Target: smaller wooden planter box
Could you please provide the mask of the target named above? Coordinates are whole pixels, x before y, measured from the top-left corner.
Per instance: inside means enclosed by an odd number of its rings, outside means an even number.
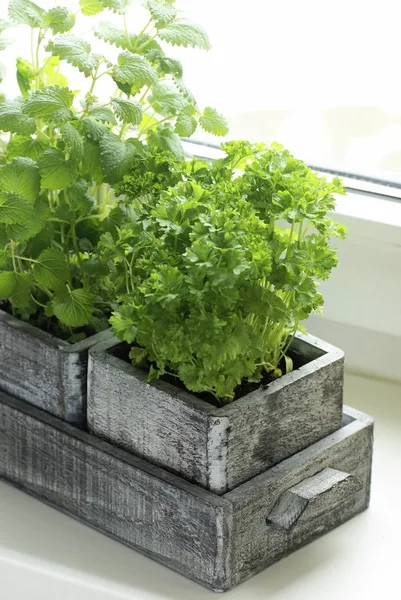
[[[26,403],[0,393],[0,477],[47,503],[122,542],[180,573],[216,591],[225,591],[247,579],[269,565],[344,522],[369,505],[373,432],[373,420],[365,415],[345,406],[343,425],[339,430],[285,461],[222,496],[209,492],[74,427]]]
[[[199,485],[218,494],[228,491],[338,429],[341,425],[343,396],[343,352],[310,335],[297,335],[292,347],[303,356],[306,364],[298,369],[224,407],[217,408],[193,395],[160,380],[145,384],[146,373],[114,355],[116,340],[98,344],[90,350],[88,376],[88,426],[90,431]]]
[[[0,310],[0,389],[6,392],[29,402],[68,422],[80,427],[86,426],[87,373],[88,349],[94,344],[110,337],[110,331],[101,333],[75,344],[70,344],[55,337]]]

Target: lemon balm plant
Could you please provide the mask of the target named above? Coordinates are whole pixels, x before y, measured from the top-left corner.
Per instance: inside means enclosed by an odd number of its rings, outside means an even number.
[[[183,66],[168,53],[172,46],[190,46],[208,50],[209,42],[203,29],[184,20],[174,7],[174,1],[136,1],[144,18],[143,25],[135,18],[135,31],[131,31],[130,0],[82,0],[72,8],[59,6],[46,10],[29,0],[10,0],[8,12],[10,23],[0,22],[0,49],[7,44],[7,25],[12,25],[10,36],[29,35],[31,39],[31,56],[19,57],[16,62],[16,77],[20,92],[17,98],[0,97],[0,309],[0,389],[36,405],[68,421],[83,426],[86,420],[87,351],[107,332],[112,297],[107,286],[108,266],[100,260],[97,245],[100,235],[114,228],[113,206],[115,199],[111,185],[117,185],[129,168],[134,166],[146,147],[156,152],[158,148],[182,160],[181,136],[190,136],[198,125],[219,135],[226,134],[225,119],[209,106],[202,111],[183,82]],[[79,34],[80,23],[91,29],[90,41]]]
[[[47,11],[28,0],[10,0],[9,15],[11,22],[31,31],[32,57],[17,58],[16,75],[22,97],[9,100],[4,98],[0,105],[0,129],[7,137],[2,150],[3,165],[0,169],[0,298],[7,301],[16,317],[30,320],[60,337],[74,341],[85,336],[85,331],[104,329],[109,302],[103,280],[107,270],[98,260],[96,245],[100,235],[108,225],[107,214],[115,198],[109,184],[116,184],[141,153],[144,142],[148,147],[166,149],[182,159],[183,153],[179,136],[190,136],[199,125],[210,132],[223,136],[227,130],[225,119],[215,110],[207,106],[202,113],[183,81],[183,67],[165,49],[174,45],[209,49],[209,41],[203,29],[184,20],[174,7],[174,0],[144,1],[145,24],[140,31],[132,32],[127,11],[131,2],[127,0],[81,0],[75,8],[90,20],[105,10],[105,18],[92,27],[94,36],[103,42],[102,54],[93,52],[89,41],[75,33],[76,12],[59,5]],[[87,80],[86,93],[77,93],[68,83],[63,69],[66,63],[78,70]],[[96,95],[98,81],[105,78],[109,81],[109,97],[103,102]],[[106,18],[110,10],[118,15],[122,25],[111,24]],[[117,59],[110,58],[111,44],[117,48]],[[5,31],[7,23],[2,23],[0,29]]]
[[[102,235],[101,244],[104,261],[114,264],[111,279],[119,306],[111,318],[113,329],[120,339],[131,344],[130,358],[134,364],[149,366],[149,380],[168,374],[177,377],[188,390],[199,393],[206,392],[220,404],[229,402],[250,390],[247,384],[272,380],[293,369],[289,350],[302,321],[322,307],[323,299],[318,290],[319,281],[326,279],[337,263],[336,250],[330,244],[332,237],[343,237],[345,229],[326,214],[334,208],[334,193],[343,193],[341,182],[335,178],[331,183],[320,177],[279,145],[266,146],[241,142],[230,142],[223,146],[226,156],[210,164],[196,160],[180,164],[166,156],[152,156],[140,163],[118,188],[127,195],[124,205],[126,222],[113,232]],[[151,182],[146,175],[150,170],[153,174]]]

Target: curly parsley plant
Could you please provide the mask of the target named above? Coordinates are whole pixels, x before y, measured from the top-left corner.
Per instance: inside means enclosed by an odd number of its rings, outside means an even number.
[[[150,379],[167,374],[176,375],[188,389],[198,393],[209,392],[221,403],[233,401],[242,382],[259,382],[266,373],[274,378],[281,375],[280,363],[292,368],[288,352],[301,322],[322,307],[323,299],[318,290],[319,281],[326,279],[337,263],[336,250],[330,245],[331,237],[344,237],[344,228],[329,218],[327,213],[334,208],[334,193],[344,193],[338,178],[329,183],[278,145],[250,144],[242,141],[224,144],[225,157],[210,164],[197,160],[172,165],[167,155],[145,157],[119,187],[127,196],[118,209],[127,216],[125,223],[104,235],[100,243],[103,259],[112,266],[111,282],[119,305],[111,318],[112,327],[119,338],[131,345],[130,358],[134,364],[148,366]],[[152,163],[152,180],[147,176]]]

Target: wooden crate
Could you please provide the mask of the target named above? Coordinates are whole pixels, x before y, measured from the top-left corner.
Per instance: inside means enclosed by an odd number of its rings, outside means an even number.
[[[88,349],[94,344],[110,337],[109,331],[101,333],[75,344],[70,344],[51,335],[0,310],[0,389],[35,405],[66,421],[81,427],[86,425],[87,373]]]
[[[350,408],[345,408],[343,425],[339,430],[222,496],[210,492],[74,427],[22,401],[0,394],[0,477],[49,504],[118,540],[216,592],[227,590],[367,508],[369,503],[373,431],[372,419]]]
[[[342,420],[344,355],[342,351],[312,336],[297,335],[292,347],[303,356],[306,363],[300,368],[224,407],[217,408],[199,398],[161,380],[145,383],[146,373],[112,354],[117,340],[94,346],[90,351],[88,375],[88,426],[91,432],[214,492],[220,494],[232,489],[339,428]]]

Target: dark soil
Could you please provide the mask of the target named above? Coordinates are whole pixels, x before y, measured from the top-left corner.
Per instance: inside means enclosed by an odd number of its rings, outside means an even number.
[[[258,382],[250,382],[244,379],[235,390],[235,394],[234,401],[260,388],[269,384],[274,381],[274,377],[269,373],[265,371],[262,375],[262,379]],[[170,375],[163,375],[161,379],[191,394],[196,396],[217,407],[221,407],[221,403],[211,394],[207,392],[203,392],[199,393],[188,390],[178,377],[174,377]],[[130,345],[126,343],[121,343],[108,350],[109,353],[130,364],[132,363],[129,357]],[[305,360],[303,356],[296,352],[290,350],[288,353],[293,362],[293,370],[298,369],[309,362]],[[280,362],[279,367],[284,374],[285,371],[285,363],[284,359]],[[149,369],[151,363],[148,363],[142,367],[145,371]]]
[[[74,343],[74,341],[70,339],[73,332],[69,329],[60,327],[56,319],[47,317],[44,314],[42,310],[38,310],[37,313],[31,315],[29,319],[24,321],[29,324],[51,335],[60,340],[66,341],[69,343]],[[97,333],[93,328],[87,327],[83,327],[79,328],[74,328],[74,335],[78,335],[83,334],[81,339],[85,339]],[[10,303],[6,301],[0,301],[0,309],[7,313],[20,319],[19,315],[14,315]]]

